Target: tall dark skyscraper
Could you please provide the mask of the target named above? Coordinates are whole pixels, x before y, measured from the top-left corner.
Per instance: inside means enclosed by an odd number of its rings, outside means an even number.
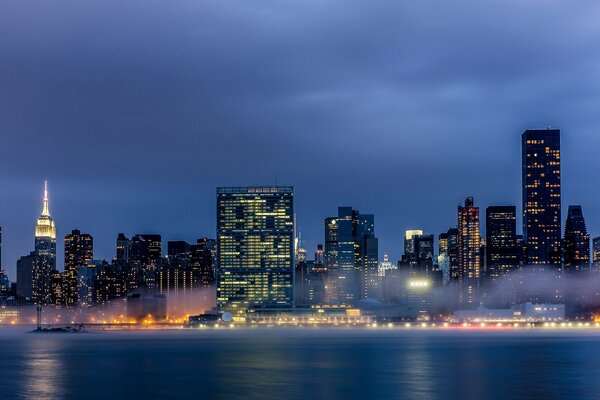
[[[63,291],[64,301],[67,306],[75,306],[78,302],[78,293],[77,284],[78,280],[77,273],[79,267],[86,266],[88,262],[93,259],[93,239],[91,235],[87,234],[83,234],[75,228],[71,233],[65,236],[65,260],[63,281]]]
[[[129,253],[130,275],[136,274],[137,285],[148,288],[155,288],[157,281],[158,268],[162,258],[162,238],[160,234],[135,234],[131,240],[131,245]]]
[[[458,234],[458,228],[451,228],[446,232],[447,236],[447,246],[449,265],[449,277],[451,281],[458,281],[460,276],[459,261]]]
[[[337,296],[338,300],[344,303],[352,303],[360,298],[359,285],[359,269],[357,265],[359,254],[359,245],[357,235],[359,220],[359,212],[349,207],[338,207],[337,230],[338,239],[337,248],[337,269],[336,274],[339,290]]]
[[[526,130],[522,136],[522,178],[523,200],[523,238],[526,248],[526,264],[542,266],[560,266],[561,262],[561,173],[560,150],[560,129],[541,129],[539,130]]]
[[[17,279],[16,293],[19,298],[23,298],[29,300],[33,299],[33,278],[34,270],[37,260],[37,256],[35,251],[31,251],[28,255],[20,257],[17,261],[16,267]]]
[[[248,308],[281,307],[289,307],[293,305],[294,261],[294,241],[295,237],[294,214],[294,192],[292,187],[277,186],[273,187],[217,187],[217,306],[219,310],[243,315]]]
[[[590,237],[587,230],[586,225],[581,206],[579,205],[570,205],[568,209],[568,213],[565,225],[564,242],[564,266],[567,271],[576,271],[589,269],[590,263]]]
[[[594,237],[593,240],[592,260],[594,268],[599,268],[600,266],[600,237]]]
[[[215,263],[217,244],[216,239],[202,238],[197,240],[196,244],[191,246],[191,268],[193,272],[193,288],[214,288],[215,282]]]
[[[119,233],[117,238],[116,247],[116,261],[120,263],[125,263],[129,262],[129,255],[131,247],[131,242],[124,233]]]
[[[374,216],[370,214],[362,214],[350,207],[338,207],[338,216],[327,218],[325,222],[325,265],[328,271],[327,298],[329,302],[339,302],[345,304],[350,304],[362,298],[369,297],[377,297],[380,288],[378,272],[378,241],[374,233]]]
[[[93,260],[93,238],[90,234],[82,233],[75,228],[71,233],[65,236],[65,271],[75,269],[80,266],[87,265],[88,261]]]
[[[467,303],[475,303],[477,292],[481,271],[480,244],[481,246],[480,229],[480,219],[479,208],[474,206],[474,201],[472,197],[468,197],[465,201],[464,206],[458,206],[458,237],[457,235],[458,249],[459,281],[461,286],[461,301]]]
[[[381,280],[378,274],[378,269],[379,265],[378,258],[378,240],[375,236],[374,227],[374,214],[359,214],[359,223],[357,237],[359,248],[359,265],[358,265],[360,276],[361,298],[381,298]]]
[[[49,304],[52,298],[51,281],[53,272],[56,270],[56,230],[55,223],[50,214],[49,207],[48,188],[47,181],[45,181],[43,205],[41,214],[37,221],[35,232],[35,247],[36,259],[33,266],[32,289],[32,294],[34,301],[38,304]]]
[[[486,218],[487,274],[493,281],[499,277],[504,276],[513,270],[518,268],[520,261],[520,250],[517,245],[516,224],[516,206],[491,206],[486,209]]]

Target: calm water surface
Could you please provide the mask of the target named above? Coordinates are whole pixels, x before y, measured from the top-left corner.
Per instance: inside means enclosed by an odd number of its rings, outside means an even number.
[[[144,399],[166,398],[233,399],[600,399],[600,332],[552,331],[485,332],[325,329],[189,330],[161,332],[110,332],[38,335],[26,333],[24,328],[0,328],[0,399]]]

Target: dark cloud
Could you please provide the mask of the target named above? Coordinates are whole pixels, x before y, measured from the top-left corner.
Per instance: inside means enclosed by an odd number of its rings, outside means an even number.
[[[216,185],[289,184],[296,186],[298,222],[310,249],[323,238],[322,218],[335,213],[339,204],[374,213],[382,250],[399,257],[403,229],[416,226],[436,234],[455,224],[457,203],[472,194],[481,207],[494,203],[520,204],[520,134],[525,128],[552,125],[563,129],[564,204],[582,203],[592,235],[598,228],[600,192],[594,187],[594,171],[598,168],[600,79],[600,6],[597,2],[521,1],[478,2],[474,1],[364,2],[316,1],[193,1],[13,2],[0,5],[0,197],[0,224],[4,229],[4,264],[12,275],[15,259],[33,248],[32,228],[38,213],[43,177],[50,178],[53,211],[61,237],[76,226],[96,236],[97,257],[111,258],[116,232],[160,231],[168,239],[214,236],[214,189]]]

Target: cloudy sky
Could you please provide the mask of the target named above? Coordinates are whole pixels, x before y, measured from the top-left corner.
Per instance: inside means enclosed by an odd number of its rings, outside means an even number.
[[[79,1],[52,2],[14,1],[0,4],[0,225],[3,229],[3,266],[13,279],[16,259],[33,249],[33,227],[40,212],[44,177],[50,179],[51,209],[61,238],[76,227],[95,236],[95,257],[112,259],[117,232],[160,232],[165,240],[215,236],[215,186],[289,184],[295,187],[298,224],[310,253],[323,239],[323,217],[335,214],[338,205],[348,205],[375,215],[381,255],[387,250],[394,260],[400,256],[403,230],[417,227],[436,234],[456,224],[456,205],[471,194],[479,206],[520,203],[520,134],[526,128],[551,126],[562,128],[564,215],[568,204],[581,203],[592,235],[600,234],[600,190],[598,186],[600,135],[600,4],[596,1],[338,1]]]

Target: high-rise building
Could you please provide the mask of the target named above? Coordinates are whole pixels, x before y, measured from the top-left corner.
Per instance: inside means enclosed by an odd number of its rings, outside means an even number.
[[[129,263],[129,255],[131,247],[131,242],[124,233],[119,233],[117,238],[116,249],[116,261],[122,263]]]
[[[328,302],[338,302],[344,304],[350,304],[362,298],[371,297],[377,297],[380,286],[378,272],[378,241],[374,234],[374,216],[370,214],[362,214],[350,207],[338,207],[338,216],[327,218],[325,222],[325,266],[328,272],[327,295]]]
[[[5,273],[2,262],[2,229],[0,226],[0,294],[1,294],[9,289],[8,288],[6,284],[8,280]]]
[[[415,242],[415,238],[422,236],[424,232],[421,230],[414,229],[405,231],[404,246],[404,252],[403,263],[412,264],[416,261],[417,256]]]
[[[37,221],[35,232],[35,251],[37,256],[33,267],[32,288],[32,294],[34,301],[38,304],[50,304],[52,297],[52,277],[53,273],[56,269],[56,230],[55,223],[50,215],[49,208],[48,188],[47,181],[45,181],[43,205],[41,214]]]
[[[86,266],[88,262],[93,259],[93,239],[91,235],[87,234],[82,234],[79,230],[74,229],[71,234],[65,235],[65,260],[63,289],[62,291],[65,304],[69,307],[77,305],[78,301],[78,280],[77,275],[78,267]]]
[[[593,239],[593,251],[592,258],[593,264],[595,268],[599,268],[600,266],[600,237],[596,237],[594,238]]]
[[[568,213],[565,225],[564,242],[564,266],[567,271],[576,271],[589,269],[590,263],[590,236],[587,230],[586,225],[581,206],[579,205],[570,205],[568,208]]]
[[[129,278],[130,282],[134,279],[138,282],[137,283],[131,282],[129,283],[136,286],[129,289],[133,289],[140,286],[151,289],[155,288],[157,284],[157,277],[162,257],[162,239],[160,234],[135,234],[131,240],[131,245],[129,253],[130,275],[136,278]]]
[[[538,266],[560,266],[561,262],[561,174],[560,151],[560,129],[526,130],[522,136],[522,178],[523,200],[523,238],[526,249],[526,264]]]
[[[318,244],[317,247],[317,249],[315,253],[315,259],[314,259],[316,264],[323,264],[324,262],[324,251],[323,246],[322,244]]]
[[[337,297],[340,302],[345,303],[352,303],[360,298],[360,268],[358,264],[360,255],[359,243],[358,238],[359,212],[351,207],[338,207],[337,230],[337,270],[335,275],[338,281],[338,292]]]
[[[493,282],[498,278],[506,275],[510,272],[518,268],[520,263],[520,250],[517,245],[516,224],[516,207],[511,205],[505,206],[489,206],[486,210],[486,240],[487,274]]]
[[[461,285],[461,301],[465,303],[474,303],[477,299],[477,292],[481,271],[480,246],[481,242],[480,233],[480,221],[479,208],[474,206],[474,201],[472,197],[468,197],[465,201],[463,206],[458,206],[458,237],[457,235],[458,249],[459,281]]]
[[[71,233],[65,236],[65,270],[69,270],[77,268],[79,266],[87,265],[88,261],[93,260],[93,237],[89,234],[84,233],[82,234],[80,230],[74,229]]]
[[[459,281],[460,271],[459,266],[458,228],[451,228],[446,232],[447,236],[448,250],[449,277],[450,281]]]
[[[210,239],[205,237],[197,240],[196,244],[191,246],[191,266],[193,273],[193,288],[214,288],[216,276],[216,261],[217,241],[214,239]]]
[[[29,255],[23,256],[18,259],[16,266],[17,279],[16,292],[18,297],[29,300],[33,299],[33,281],[34,267],[37,262],[37,255],[35,251],[31,251]]]
[[[438,254],[448,253],[448,233],[446,232],[442,232],[438,237]]]
[[[294,192],[292,187],[277,186],[273,187],[221,187],[217,189],[217,306],[220,311],[227,311],[240,315],[253,308],[288,307],[293,306],[294,260],[294,240],[295,236],[294,211]]]
[[[360,277],[361,298],[372,298],[376,299],[381,297],[381,280],[378,273],[379,264],[378,255],[378,238],[375,237],[374,228],[374,214],[359,214],[359,222],[357,236],[359,247],[359,261],[358,265]]]
[[[431,234],[427,235],[422,234],[414,237],[414,250],[416,257],[415,261],[416,263],[416,273],[420,275],[424,275],[428,276],[432,274],[433,270],[434,244],[434,235]]]

